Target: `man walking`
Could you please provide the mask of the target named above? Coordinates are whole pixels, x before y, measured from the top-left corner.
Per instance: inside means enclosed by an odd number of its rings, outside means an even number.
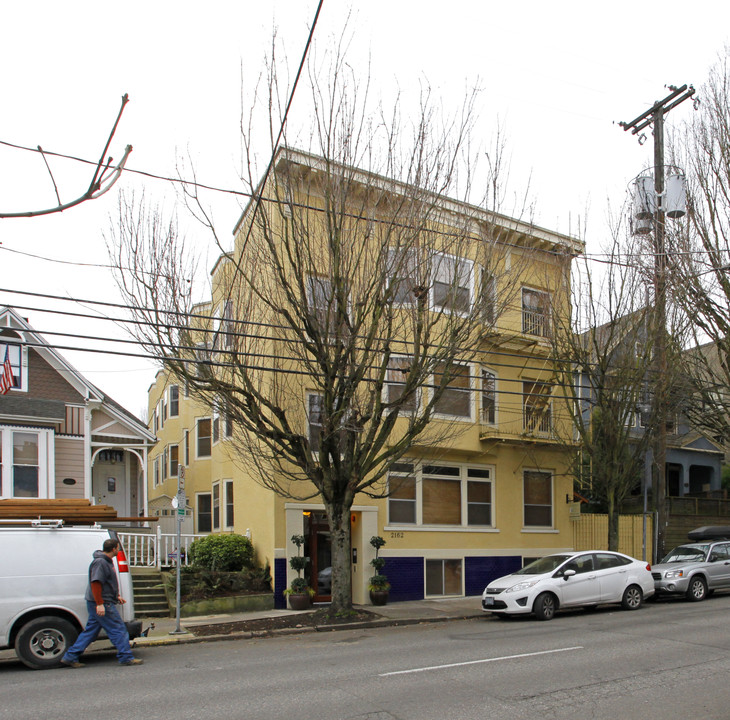
[[[88,612],[88,621],[86,627],[62,658],[61,663],[69,667],[78,668],[85,666],[77,659],[98,636],[102,627],[117,650],[117,658],[121,665],[130,666],[143,664],[143,660],[134,658],[131,650],[128,631],[115,605],[127,602],[119,594],[118,583],[114,567],[113,560],[120,548],[118,540],[110,538],[104,541],[102,550],[95,551],[89,569],[89,583],[85,596]]]

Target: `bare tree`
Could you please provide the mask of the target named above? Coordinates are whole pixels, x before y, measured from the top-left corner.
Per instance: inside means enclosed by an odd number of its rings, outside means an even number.
[[[698,93],[700,102],[694,115],[673,141],[673,160],[687,174],[688,217],[673,230],[669,226],[671,244],[670,263],[672,298],[686,315],[694,349],[684,355],[686,378],[693,401],[687,405],[687,413],[696,427],[727,442],[730,437],[730,350],[730,196],[730,69],[727,50],[711,70],[707,81]]]
[[[85,202],[99,198],[110,190],[120,177],[129,156],[133,149],[131,145],[127,145],[121,159],[113,166],[113,157],[106,155],[108,151],[124,109],[129,100],[126,93],[122,98],[121,106],[116,119],[94,171],[87,190],[72,201],[62,202],[58,187],[46,157],[57,155],[56,153],[45,152],[39,144],[35,150],[41,155],[52,182],[58,205],[46,209],[17,212],[0,212],[0,218],[9,218],[34,217],[62,212]]]
[[[595,269],[586,261],[580,267],[581,281],[573,286],[574,315],[556,314],[556,331],[553,338],[553,352],[559,383],[565,388],[566,410],[571,420],[569,426],[577,443],[576,474],[578,490],[606,509],[608,517],[608,548],[618,550],[619,515],[622,501],[641,485],[647,451],[650,446],[653,424],[651,390],[652,344],[651,322],[652,315],[645,289],[645,280],[635,247],[633,254],[622,251],[617,228],[615,238],[607,253],[607,264]]]
[[[185,280],[193,275],[181,239],[153,210],[149,215],[124,197],[109,240],[122,289],[137,319],[136,337],[178,378],[186,380],[195,396],[224,410],[235,423],[236,462],[260,483],[286,499],[320,498],[326,509],[332,537],[332,613],[351,609],[350,509],[358,494],[382,498],[395,489],[388,482],[388,471],[408,453],[438,452],[458,430],[448,417],[459,417],[477,387],[469,363],[486,351],[483,340],[515,300],[521,265],[530,256],[530,225],[496,214],[487,197],[475,205],[448,199],[449,194],[469,198],[477,153],[470,140],[474,120],[473,95],[449,117],[425,93],[416,122],[409,127],[401,118],[398,103],[389,116],[370,114],[366,86],[359,85],[342,55],[335,53],[328,74],[315,67],[309,73],[313,124],[310,153],[277,146],[270,171],[261,182],[253,169],[251,125],[243,132],[251,199],[237,226],[234,250],[222,254],[214,275],[211,303],[196,307]],[[267,108],[278,108],[278,75],[269,75]],[[194,211],[215,232],[201,202]]]

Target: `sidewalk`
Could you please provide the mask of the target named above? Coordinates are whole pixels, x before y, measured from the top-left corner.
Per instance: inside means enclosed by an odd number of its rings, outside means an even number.
[[[312,627],[306,626],[267,631],[263,634],[249,631],[239,632],[228,632],[225,626],[243,621],[285,616],[303,616],[307,611],[277,610],[213,615],[182,618],[180,622],[181,635],[176,633],[177,623],[176,618],[153,618],[143,620],[143,630],[154,624],[147,636],[133,641],[136,647],[199,642],[263,635],[271,635],[361,628],[436,622],[484,616],[478,596],[470,597],[435,599],[390,603],[384,606],[354,606],[358,610],[366,610],[374,616],[371,620]],[[206,626],[220,625],[222,633],[198,637],[189,631],[197,626]]]

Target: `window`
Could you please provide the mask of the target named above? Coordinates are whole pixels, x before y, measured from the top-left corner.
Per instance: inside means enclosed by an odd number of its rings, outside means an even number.
[[[412,362],[412,356],[396,356],[389,359],[386,380],[387,385],[386,396],[386,402],[396,404],[400,403],[400,409],[404,412],[415,412],[417,409],[417,392],[413,392],[408,399],[401,401],[404,389],[404,384],[411,368]]]
[[[425,575],[426,585],[425,592],[427,596],[438,595],[462,595],[462,559],[454,559],[436,560],[426,559],[426,571]]]
[[[394,465],[388,476],[388,522],[394,525],[407,524],[411,525],[463,527],[492,527],[492,468],[486,467],[451,465],[425,465],[418,469],[410,463],[399,463]]]
[[[481,412],[481,422],[493,425],[496,421],[496,376],[492,373],[486,370],[482,370]]]
[[[550,473],[534,471],[525,471],[523,476],[524,500],[524,526],[529,527],[552,527],[552,477]]]
[[[49,496],[49,483],[54,482],[53,473],[53,465],[48,463],[48,447],[52,432],[47,430],[31,431],[25,428],[6,427],[0,428],[0,498],[45,498]]]
[[[199,418],[196,426],[197,434],[197,458],[207,457],[211,456],[211,418]]]
[[[169,413],[170,417],[175,417],[179,416],[179,385],[171,385],[169,388]]]
[[[481,278],[481,284],[479,290],[479,298],[482,323],[486,325],[494,325],[497,317],[496,308],[496,281],[493,275],[485,269],[482,269]]]
[[[549,294],[545,292],[524,288],[522,290],[522,324],[524,333],[541,337],[549,337],[550,333],[549,318]]]
[[[399,305],[410,305],[414,303],[419,295],[418,268],[418,256],[416,248],[406,249],[391,248],[388,252],[388,266],[387,271],[389,288],[393,289],[393,303]]]
[[[225,506],[224,510],[225,514],[225,527],[231,529],[234,525],[234,508],[233,485],[233,480],[226,480],[224,484],[224,500]]]
[[[21,432],[13,432],[13,477],[12,496],[18,498],[39,498],[39,438],[37,433]]]
[[[467,471],[467,524],[471,526],[479,525],[488,526],[492,525],[492,490],[489,470],[470,468]]]
[[[526,381],[523,385],[523,428],[526,432],[546,434],[552,431],[550,398],[552,389],[549,383]]]
[[[220,328],[222,337],[222,344],[224,349],[229,350],[234,346],[234,341],[233,304],[231,300],[226,300],[224,305],[221,324]]]
[[[153,486],[157,487],[160,483],[160,474],[159,461],[160,459],[159,456],[154,459],[153,466]]]
[[[185,466],[189,466],[190,462],[189,445],[189,434],[190,436],[189,430],[185,430],[184,435],[184,462]]]
[[[24,350],[22,345],[18,343],[0,343],[0,366],[5,360],[5,355],[7,350],[11,367],[13,380],[12,390],[27,390],[27,373],[23,372],[23,366],[22,359]]]
[[[174,478],[178,477],[179,453],[179,447],[176,443],[175,445],[169,445],[169,477]]]
[[[225,400],[217,399],[215,405],[213,419],[213,444],[217,443],[222,438],[228,438],[232,437],[233,431],[233,422],[231,414],[227,409],[227,404]]]
[[[435,406],[436,413],[457,418],[471,418],[471,394],[470,365],[452,364],[449,369],[445,364],[441,364],[436,367],[434,374],[434,386],[438,387],[441,383],[446,372],[450,377],[447,386]]]
[[[159,426],[157,410],[156,407],[153,413],[152,424],[152,428],[153,434],[157,435],[159,428]]]
[[[201,493],[196,496],[197,502],[197,531],[200,533],[208,533],[212,531],[211,494],[209,493]]]
[[[163,480],[166,480],[168,476],[168,448],[167,446],[163,449],[162,460],[162,474]]]
[[[340,298],[336,296],[338,289],[333,287],[332,282],[329,278],[317,277],[308,278],[307,291],[307,301],[309,312],[318,330],[323,334],[336,335],[338,330],[344,331],[344,327],[340,326],[341,314],[346,312],[347,308],[341,308]],[[344,289],[344,297],[348,297],[348,290]]]
[[[220,529],[220,483],[215,483],[212,488],[212,527],[214,531]]]
[[[321,413],[322,397],[316,394],[310,394],[308,397],[308,417],[309,437],[310,447],[313,452],[319,452],[321,446],[322,426],[322,417]]]
[[[416,481],[413,465],[404,463],[395,463],[388,477],[389,498],[388,505],[389,522],[395,524],[416,524]]]
[[[468,313],[471,305],[471,281],[472,263],[465,259],[438,254],[434,256],[433,265],[432,304],[435,309],[464,313]]]

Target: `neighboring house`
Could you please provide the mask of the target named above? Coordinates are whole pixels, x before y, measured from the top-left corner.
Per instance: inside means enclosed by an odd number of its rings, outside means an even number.
[[[674,385],[670,393],[673,406],[666,421],[666,458],[665,463],[666,497],[715,497],[721,488],[721,475],[724,450],[705,428],[697,428],[687,416],[687,405],[696,400],[682,390],[683,378],[674,378],[669,381]],[[606,362],[608,368],[647,365],[651,362],[651,349],[646,338],[645,311],[641,310],[620,318],[612,326],[608,323],[584,334],[583,338],[593,343],[593,363]],[[625,400],[619,402],[625,404],[624,420],[628,442],[643,440],[651,422],[652,389],[647,374],[632,377],[629,373],[624,387],[619,389],[626,399],[633,394],[636,401],[634,405]],[[638,477],[631,495],[642,496],[645,487],[651,490],[653,453],[650,442],[645,452],[643,477]],[[582,373],[578,392],[583,402],[583,423],[590,424],[591,399],[590,386],[597,379]],[[625,369],[615,374],[619,385]],[[595,356],[596,348],[600,348],[601,359]]]
[[[8,349],[14,384],[7,393],[0,396],[0,499],[50,500],[55,499],[84,500],[113,507],[125,525],[146,514],[147,492],[147,452],[155,438],[140,421],[84,378],[11,307],[0,308],[0,357],[4,358]]]
[[[367,603],[367,578],[372,575],[370,537],[380,535],[388,542],[381,552],[391,585],[391,600],[480,594],[488,580],[520,567],[525,559],[572,548],[573,538],[568,502],[573,493],[570,458],[574,448],[566,448],[555,426],[566,419],[558,417],[550,358],[551,312],[569,312],[567,302],[556,302],[553,294],[567,293],[565,266],[583,247],[576,239],[446,199],[451,214],[467,213],[486,223],[495,223],[504,238],[502,260],[516,290],[505,304],[498,323],[483,332],[478,357],[455,378],[431,422],[451,424],[459,429],[436,444],[415,444],[389,475],[390,498],[356,497],[351,513],[353,602]],[[283,591],[292,577],[287,560],[296,550],[289,540],[295,533],[306,536],[304,554],[312,560],[306,573],[319,601],[329,599],[330,535],[323,504],[317,497],[300,503],[275,495],[236,459],[236,428],[223,407],[211,407],[198,402],[185,385],[161,370],[149,391],[149,429],[159,439],[148,460],[150,511],[168,511],[178,486],[178,465],[185,465],[185,490],[193,511],[195,532],[235,532],[251,536],[260,564],[270,564],[277,605],[284,607]],[[438,302],[441,281],[465,308],[476,302],[479,284],[498,295],[502,288],[482,282],[483,272],[470,257],[449,260],[462,273],[458,288],[445,263],[434,265],[443,275],[430,278],[430,302]],[[195,315],[217,319],[220,343],[228,343],[231,308],[220,288],[220,277],[234,265],[241,251],[250,206],[236,227],[236,252],[222,256],[213,270],[212,300],[195,308]],[[320,158],[285,148],[274,171],[297,178],[316,173]],[[318,437],[318,395],[308,391],[307,378],[301,377],[302,431],[314,446]],[[260,341],[260,361],[286,372],[295,361],[281,355],[286,344],[266,344]],[[393,365],[394,384],[385,393],[399,393],[397,358]],[[395,181],[377,178],[382,187],[396,186]],[[262,318],[253,308],[246,317]],[[316,290],[326,286],[320,278]]]

